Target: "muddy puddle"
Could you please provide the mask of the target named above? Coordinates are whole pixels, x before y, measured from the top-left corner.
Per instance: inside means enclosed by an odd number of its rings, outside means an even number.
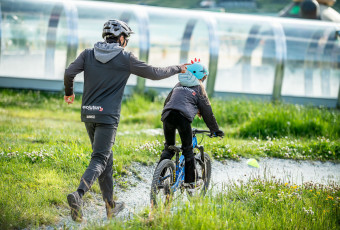
[[[238,162],[234,161],[228,161],[224,163],[213,161],[212,166],[212,175],[210,188],[214,191],[219,191],[224,184],[243,181],[247,181],[249,177],[254,177],[267,178],[271,177],[292,184],[300,184],[310,181],[323,184],[334,183],[340,184],[340,164],[328,162],[319,162],[299,161],[268,158],[264,158],[259,161],[260,168],[252,168],[247,165],[247,159],[242,159]],[[115,194],[119,199],[119,201],[124,201],[126,205],[125,210],[120,213],[116,218],[121,219],[127,219],[132,218],[141,210],[150,204],[150,189],[152,177],[156,164],[152,166],[145,166],[134,162],[131,167],[131,173],[122,179],[128,185],[126,189],[116,184],[115,190]],[[65,228],[76,229],[80,229],[96,225],[102,225],[107,223],[105,208],[103,204],[101,196],[97,194],[91,193],[91,199],[84,204],[84,219],[82,223],[76,223],[72,221],[68,211],[63,210],[61,215],[60,222],[54,226],[42,227],[45,229],[61,229]]]

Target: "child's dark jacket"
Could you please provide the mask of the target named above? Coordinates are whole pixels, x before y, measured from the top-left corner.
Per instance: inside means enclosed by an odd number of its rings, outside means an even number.
[[[191,122],[192,122],[199,110],[204,121],[212,133],[217,132],[219,128],[212,110],[211,106],[207,97],[204,93],[200,85],[191,87],[182,86],[179,82],[172,90],[169,94],[165,101],[161,119],[163,121],[169,114],[171,110],[176,110]]]

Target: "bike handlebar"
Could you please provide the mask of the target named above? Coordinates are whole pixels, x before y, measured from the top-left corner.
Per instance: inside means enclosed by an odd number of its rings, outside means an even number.
[[[210,131],[206,130],[200,130],[193,128],[192,130],[193,134],[207,133],[212,133]]]
[[[199,130],[195,128],[193,128],[192,131],[193,135],[198,134],[208,133],[207,137],[208,135],[211,139],[213,137],[218,137],[216,134],[212,133],[208,130]]]

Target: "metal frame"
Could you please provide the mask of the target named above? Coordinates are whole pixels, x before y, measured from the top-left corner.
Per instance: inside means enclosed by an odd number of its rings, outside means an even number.
[[[184,63],[188,62],[188,55],[190,48],[190,42],[194,28],[197,22],[197,19],[190,19],[187,23],[183,34],[181,46],[180,51],[180,63]]]
[[[332,59],[334,58],[334,54],[336,54],[336,48],[337,48],[335,44],[337,39],[337,35],[332,32],[335,32],[330,30],[329,29],[327,38],[328,36],[327,42],[324,47],[322,54],[322,60],[320,60],[321,76],[323,78],[324,78],[321,82],[321,88],[322,96],[330,96],[331,84],[330,86],[331,76],[331,72],[330,68],[332,65]]]
[[[54,69],[55,48],[56,44],[57,30],[59,22],[60,17],[63,9],[63,5],[61,3],[57,3],[52,9],[48,25],[48,29],[46,39],[45,61],[45,76],[50,76],[54,77],[55,70]]]
[[[334,51],[335,57],[335,58],[337,61],[335,68],[336,68],[340,69],[340,44],[339,46],[340,40],[340,27],[338,24],[336,27],[335,25],[336,37],[336,41],[338,45],[336,45],[334,46],[335,52]],[[340,82],[339,85],[338,93],[337,104],[336,106],[339,110],[340,108]],[[339,69],[338,71],[340,71]]]
[[[282,25],[276,21],[270,23],[272,30],[274,38],[275,46],[275,71],[273,87],[272,94],[272,100],[275,101],[280,100],[281,97],[282,85],[284,74],[284,69],[287,58],[287,54],[286,39],[284,31]],[[244,51],[243,63],[246,63],[242,67],[242,86],[244,90],[250,90],[251,86],[251,70],[250,65],[251,55],[253,51],[257,46],[259,41],[259,34],[261,27],[261,25],[256,24],[251,27],[245,46]]]
[[[217,25],[216,20],[210,17],[205,17],[205,21],[207,25],[209,34],[209,76],[207,79],[207,83],[206,90],[209,96],[213,96],[214,92],[215,85],[216,79],[218,62],[219,50],[219,44],[220,44],[218,35],[217,34]]]
[[[48,28],[46,40],[45,63],[45,76],[54,77],[55,75],[55,70],[54,66],[55,58],[55,53],[57,37],[57,32],[58,26],[62,12],[64,11],[66,17],[68,34],[67,39],[67,55],[66,66],[70,64],[76,57],[78,45],[78,15],[77,10],[74,4],[70,2],[65,3],[55,3],[51,13],[48,25]]]
[[[305,95],[308,96],[313,95],[313,69],[314,65],[317,60],[317,58],[318,42],[323,35],[324,35],[324,31],[322,30],[317,30],[312,36],[309,43],[305,54],[304,67],[304,83]]]
[[[336,58],[337,50],[340,51],[339,46],[336,45],[337,39],[337,35],[333,32],[338,30],[336,26],[334,31],[330,29],[325,31],[321,30],[315,32],[312,37],[310,42],[305,56],[309,59],[305,60],[305,70],[304,74],[305,78],[305,95],[313,95],[313,70],[311,69],[316,63],[314,62],[319,60],[318,65],[321,71],[321,77],[326,79],[321,80],[321,91],[323,96],[329,96],[330,92],[330,73],[332,64],[332,60],[337,60],[335,68],[339,68],[340,63],[340,59]],[[327,37],[327,42],[324,46],[320,48],[319,41],[322,37]],[[337,108],[340,108],[340,83],[339,88],[337,102]],[[313,55],[312,59],[309,58]]]
[[[305,56],[304,71],[304,75],[305,81],[304,85],[305,89],[305,96],[309,96],[313,95],[313,67],[318,63],[321,70],[321,77],[327,79],[321,81],[321,85],[322,95],[329,96],[330,90],[330,83],[329,85],[330,77],[330,73],[328,61],[332,60],[331,51],[334,47],[334,42],[337,35],[332,36],[332,30],[323,31],[325,30],[317,30],[313,35],[308,46]],[[326,36],[327,38],[327,43],[322,47],[320,47],[319,40]],[[328,84],[324,82],[327,80]]]
[[[67,49],[67,55],[66,66],[67,66],[76,59],[77,55],[78,43],[79,45],[78,36],[78,13],[77,9],[73,3],[68,2],[68,4],[64,3],[64,8],[67,22],[68,34],[67,38],[68,42]]]
[[[284,69],[287,58],[287,54],[286,39],[285,34],[283,28],[281,24],[277,22],[272,22],[274,23],[271,23],[273,29],[275,42],[275,47],[276,55],[275,53],[276,62],[275,71],[274,82],[273,86],[272,99],[273,101],[277,101],[281,99],[282,85],[283,80],[284,76]]]
[[[261,28],[261,25],[256,24],[254,25],[253,25],[249,32],[243,52],[242,62],[247,64],[246,65],[242,65],[242,89],[245,90],[250,90],[251,80],[251,67],[250,69],[251,54],[258,44],[259,40],[258,38],[259,32]]]
[[[121,20],[127,23],[132,18],[130,17],[135,16],[138,24],[138,30],[140,38],[139,41],[139,59],[145,62],[148,62],[150,46],[150,40],[149,23],[149,19],[148,15],[145,11],[137,10],[134,7],[133,10],[124,12],[121,14],[120,19]],[[136,91],[139,92],[144,92],[145,90],[145,83],[146,79],[144,78],[139,77],[137,78]]]
[[[207,92],[209,96],[213,96],[214,92],[216,78],[218,61],[219,51],[219,38],[217,34],[216,24],[216,20],[209,17],[204,18],[204,22],[207,26],[209,35],[209,76],[207,80]],[[183,34],[180,52],[180,63],[184,63],[188,62],[188,55],[190,48],[190,42],[193,32],[194,28],[198,21],[197,19],[190,19],[187,23]]]

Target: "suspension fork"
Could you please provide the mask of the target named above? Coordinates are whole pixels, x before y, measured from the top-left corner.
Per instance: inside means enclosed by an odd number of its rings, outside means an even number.
[[[199,146],[197,140],[196,133],[193,133],[193,142],[192,140],[193,147],[199,149],[201,157],[200,157],[203,164],[205,163],[204,156],[204,148],[203,146]]]
[[[204,164],[205,163],[204,152],[204,147],[202,146],[196,146],[197,150],[198,148],[200,152],[200,159],[203,163]]]
[[[179,154],[181,150],[181,149],[175,146],[169,146],[169,149],[174,151],[176,156],[175,167],[176,167],[175,170],[174,179],[173,177],[174,181],[173,179],[174,182],[177,181],[179,174]]]
[[[179,153],[180,152],[176,151],[176,162],[175,160],[176,164],[175,163],[176,167],[176,171],[174,181],[176,181],[179,175]]]
[[[202,165],[204,173],[206,173],[206,167],[204,153],[204,147],[202,146],[198,146],[195,148],[199,149],[200,153],[200,159],[199,159],[202,163]],[[205,178],[202,179],[205,181],[206,181],[206,175]]]

